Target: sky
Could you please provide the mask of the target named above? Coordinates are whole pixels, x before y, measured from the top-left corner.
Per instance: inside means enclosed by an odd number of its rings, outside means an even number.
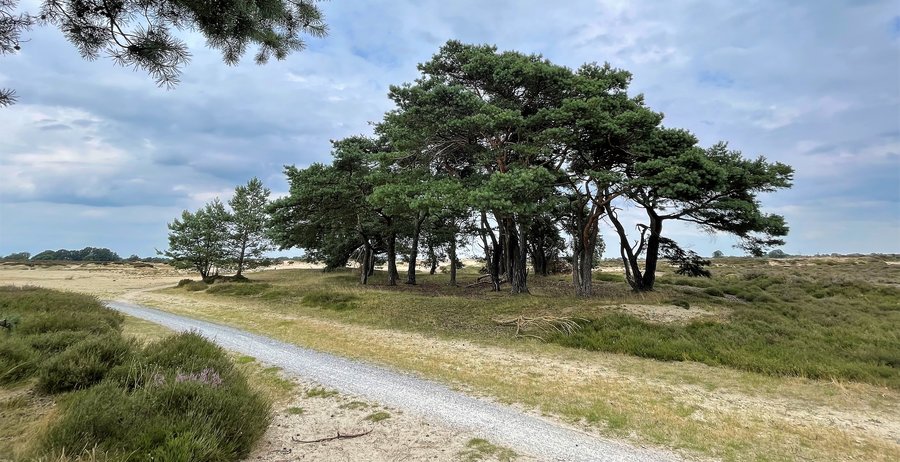
[[[310,38],[306,50],[260,67],[250,52],[237,66],[229,66],[195,33],[182,34],[194,55],[175,90],[160,89],[146,73],[116,66],[108,57],[86,62],[56,28],[40,27],[28,32],[20,54],[0,57],[0,87],[16,89],[20,103],[0,110],[0,254],[61,248],[108,247],[122,255],[150,256],[167,245],[167,224],[185,209],[195,209],[217,196],[226,201],[234,187],[257,175],[277,196],[288,190],[282,167],[330,161],[330,140],[371,132],[371,124],[393,107],[387,96],[389,86],[417,78],[416,64],[428,60],[446,40],[495,44],[499,49],[541,54],[552,62],[574,68],[586,62],[606,62],[634,73],[630,93],[643,93],[649,107],[665,114],[664,125],[692,130],[706,147],[721,140],[750,157],[761,156],[795,167],[794,188],[760,197],[766,212],[783,214],[791,229],[783,250],[791,254],[900,252],[900,2],[835,0],[722,2],[677,0],[630,2],[622,0],[548,2],[538,1],[334,0],[320,3],[331,32],[323,39]],[[705,256],[717,249],[738,256],[732,238],[674,224],[662,233]],[[23,0],[22,9],[36,11],[35,0]],[[614,242],[608,226],[603,226],[608,242]]]

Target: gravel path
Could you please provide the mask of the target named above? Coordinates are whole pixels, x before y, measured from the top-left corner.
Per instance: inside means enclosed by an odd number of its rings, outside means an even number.
[[[389,369],[304,348],[234,328],[181,316],[123,301],[110,301],[107,305],[126,314],[162,325],[177,331],[195,330],[225,348],[254,357],[263,362],[281,367],[284,371],[345,393],[357,395],[409,413],[467,431],[476,436],[543,460],[574,461],[665,461],[678,460],[672,454],[634,447],[615,441],[607,440],[530,415],[509,407],[454,391],[441,384]]]

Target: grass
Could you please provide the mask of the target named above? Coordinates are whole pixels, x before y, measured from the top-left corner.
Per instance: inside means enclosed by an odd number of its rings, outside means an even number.
[[[374,423],[380,422],[388,419],[392,416],[388,413],[383,411],[377,411],[365,417],[364,420],[373,422]]]
[[[358,410],[362,409],[366,409],[370,406],[367,403],[359,401],[351,401],[351,402],[343,404],[339,406],[341,409]]]
[[[308,398],[329,398],[338,395],[338,392],[333,390],[328,390],[324,388],[319,387],[315,387],[307,391],[306,396]]]
[[[301,415],[305,412],[304,408],[300,407],[289,407],[284,411],[288,413],[288,414],[295,415]]]
[[[795,376],[826,380],[851,380],[900,389],[900,340],[893,329],[900,324],[900,288],[890,282],[900,280],[900,267],[876,258],[862,257],[844,265],[772,266],[765,260],[741,259],[717,259],[713,279],[686,278],[665,272],[659,279],[657,292],[636,295],[628,290],[618,273],[597,272],[596,297],[586,300],[572,297],[566,277],[531,278],[532,298],[445,285],[446,275],[423,277],[420,286],[359,286],[348,272],[323,273],[312,270],[291,271],[289,279],[282,273],[261,273],[252,296],[266,301],[273,310],[287,314],[309,313],[298,306],[325,308],[315,315],[345,322],[447,335],[481,338],[507,338],[512,332],[492,324],[495,318],[523,315],[566,315],[589,319],[576,336],[556,335],[548,340],[570,347],[630,354],[668,361],[692,361],[779,376]],[[719,319],[676,324],[655,322],[602,308],[629,303],[675,306],[683,310],[702,309],[721,314]]]
[[[764,296],[748,286],[741,297],[735,289],[757,277],[743,276],[748,273],[763,273],[779,278],[800,274],[824,287],[847,281],[878,293],[887,287],[887,298],[868,297],[876,306],[896,304],[895,280],[900,279],[900,267],[874,258],[844,259],[835,264],[819,265],[816,261],[780,261],[773,267],[765,260],[718,259],[712,280],[677,278],[664,273],[656,293],[633,294],[619,282],[596,282],[594,299],[583,300],[570,296],[567,277],[532,278],[532,296],[517,297],[478,288],[446,287],[446,276],[420,275],[420,286],[387,287],[378,283],[360,287],[351,272],[322,273],[311,269],[259,273],[252,276],[273,286],[256,297],[234,297],[173,291],[147,295],[144,301],[182,314],[223,322],[309,347],[386,364],[492,396],[503,402],[515,402],[573,422],[588,423],[606,434],[725,460],[855,459],[860,460],[893,460],[900,456],[900,450],[890,437],[817,418],[834,412],[864,421],[874,418],[891,422],[900,410],[900,394],[880,380],[808,380],[803,374],[759,373],[733,366],[711,368],[696,361],[659,361],[513,338],[511,329],[495,326],[491,319],[526,314],[576,315],[594,320],[622,314],[621,304],[666,305],[678,297],[690,302],[691,309],[678,311],[710,310],[718,324],[733,324],[736,311],[764,319],[772,312],[771,302],[746,300]],[[838,309],[843,301],[861,294],[833,292],[833,299],[809,297],[782,284],[784,301],[807,315]],[[354,310],[324,310],[303,304],[303,295],[317,290],[356,296]],[[889,333],[895,322],[890,313],[873,316],[870,308],[847,314],[879,334]],[[691,322],[647,322],[648,326],[686,327]],[[720,286],[736,294],[710,294],[703,291]],[[459,280],[464,283],[476,275],[464,271]],[[873,323],[872,318],[880,316],[891,322]],[[809,409],[810,415],[797,415],[796,409]],[[812,344],[822,344],[822,339],[811,338]]]
[[[468,462],[474,462],[489,459],[494,459],[503,462],[509,462],[515,460],[518,456],[515,452],[509,449],[494,445],[487,440],[479,438],[475,438],[468,441],[466,447],[468,448],[460,454],[462,460]]]
[[[267,427],[270,419],[270,404],[266,397],[254,390],[222,349],[193,333],[178,334],[147,342],[122,336],[123,317],[90,297],[44,289],[0,287],[0,318],[17,320],[11,332],[0,335],[0,344],[5,352],[0,366],[4,384],[0,388],[0,437],[4,438],[0,458],[62,460],[89,448],[84,460],[236,460],[245,456]],[[138,324],[137,331],[149,338],[148,329]]]

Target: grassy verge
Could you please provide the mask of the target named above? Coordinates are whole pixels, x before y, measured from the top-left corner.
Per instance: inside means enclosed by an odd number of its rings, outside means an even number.
[[[265,396],[253,390],[222,349],[192,333],[168,336],[145,344],[122,334],[123,317],[87,296],[41,289],[1,287],[0,292],[0,318],[10,320],[13,329],[0,334],[0,427],[0,459],[84,460],[236,460],[246,455],[270,421],[270,405]],[[134,321],[129,329],[147,340],[158,335],[158,330]]]
[[[348,356],[385,363],[510,402],[523,404],[612,435],[728,460],[827,460],[831,459],[892,460],[900,456],[900,449],[891,430],[856,429],[872,417],[895,425],[900,397],[895,389],[860,382],[808,380],[801,375],[763,374],[688,362],[662,362],[513,338],[511,330],[496,326],[491,319],[522,314],[574,315],[596,319],[616,315],[635,316],[622,305],[650,305],[682,310],[671,301],[686,300],[692,310],[708,312],[718,324],[728,325],[736,309],[759,310],[763,316],[773,308],[709,292],[667,275],[655,294],[632,295],[608,274],[598,285],[598,297],[583,301],[567,295],[566,278],[537,279],[532,297],[514,297],[471,289],[444,287],[442,277],[423,277],[419,287],[356,286],[352,274],[309,271],[275,271],[253,276],[269,285],[253,295],[240,296],[178,290],[148,295],[143,301],[182,314],[232,324],[287,341]],[[882,268],[881,278],[869,279],[869,284],[889,284],[895,269],[874,261],[799,268],[821,282],[859,277],[858,269]],[[717,267],[713,285],[739,283],[747,272],[761,271],[776,275],[793,274],[795,267],[769,267],[764,263],[738,261]],[[695,321],[663,322],[640,317],[649,326],[683,327]],[[822,307],[798,305],[813,314]],[[884,333],[890,326],[876,326],[876,332]],[[842,295],[828,302],[840,306]],[[863,314],[863,326],[873,314]],[[350,304],[336,309],[331,303]],[[848,418],[849,425],[835,425]],[[365,326],[388,328],[379,331]],[[323,297],[322,292],[340,296]]]

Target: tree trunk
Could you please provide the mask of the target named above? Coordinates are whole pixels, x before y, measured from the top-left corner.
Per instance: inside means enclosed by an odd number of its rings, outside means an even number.
[[[387,254],[388,276],[388,285],[392,286],[396,285],[399,278],[396,262],[396,234],[392,233],[388,236],[387,245]]]
[[[647,247],[645,257],[645,266],[640,291],[652,291],[655,284],[655,275],[658,264],[659,250],[662,227],[662,222],[655,213],[649,212],[650,217],[649,236],[647,242]]]
[[[407,274],[407,279],[406,284],[415,285],[416,283],[416,267],[421,229],[422,222],[424,221],[425,215],[423,214],[421,218],[417,217],[414,230],[412,245],[409,257],[409,264]]]
[[[430,269],[429,274],[433,276],[436,272],[438,265],[438,260],[434,250],[434,246],[433,242],[429,242],[428,246],[428,250],[430,265]]]
[[[449,284],[452,286],[456,286],[457,266],[458,264],[456,250],[456,236],[454,235],[451,240],[449,246],[448,252],[450,260],[450,279]]]
[[[486,265],[491,279],[492,287],[492,291],[499,291],[501,283],[500,274],[501,276],[501,265],[503,253],[499,244],[498,240],[488,222],[486,211],[481,211],[482,231],[483,235],[486,234],[491,237],[491,245],[485,247],[486,257]],[[486,243],[486,238],[484,238]]]
[[[607,214],[619,237],[620,245],[620,254],[624,265],[626,280],[635,292],[641,292],[653,289],[646,289],[644,284],[645,282],[638,259],[641,249],[636,253],[632,248],[624,228],[609,204],[606,205]],[[658,236],[657,238],[657,252],[658,250]]]
[[[589,214],[588,216],[578,217],[576,221],[577,225],[577,234],[574,240],[575,245],[573,259],[573,276],[575,284],[576,295],[584,297],[588,297],[592,295],[592,283],[593,259],[595,254],[598,231],[599,231],[599,214]]]
[[[363,249],[362,260],[359,267],[360,271],[360,283],[366,285],[370,274],[370,270],[371,262],[374,260],[373,255],[373,251],[371,245],[367,242],[366,242]]]
[[[527,286],[527,227],[520,218],[518,232],[512,235],[510,252],[512,255],[512,268],[510,281],[511,287],[511,293],[516,294],[525,293],[529,293]]]
[[[242,271],[244,264],[247,242],[245,239],[241,244],[241,247],[237,265],[236,277],[239,278],[242,276]]]

